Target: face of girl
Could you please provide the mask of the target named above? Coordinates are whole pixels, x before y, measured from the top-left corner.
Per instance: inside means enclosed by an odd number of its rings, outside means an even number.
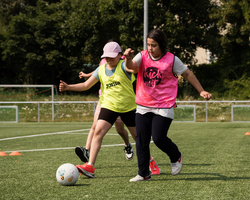
[[[118,64],[120,60],[121,56],[120,52],[115,58],[111,58],[107,57],[105,58],[107,63],[111,68],[115,68]]]
[[[153,58],[157,59],[162,57],[162,52],[159,46],[158,42],[157,42],[154,40],[150,38],[147,38],[147,47],[148,51],[152,57],[155,57]]]

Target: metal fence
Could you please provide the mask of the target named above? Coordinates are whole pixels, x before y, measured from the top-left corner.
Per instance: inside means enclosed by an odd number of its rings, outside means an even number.
[[[92,121],[97,102],[98,101],[1,101],[0,105],[8,105],[12,106],[14,105],[19,107],[19,122],[28,121],[38,121],[36,122],[45,121],[85,121],[87,120]],[[250,101],[177,101],[177,108],[175,108],[175,114],[178,118],[173,121],[191,122],[250,122]],[[181,115],[185,112],[184,107],[185,109],[189,108],[188,114],[188,118],[182,120]],[[29,113],[29,120],[27,117],[23,117]]]

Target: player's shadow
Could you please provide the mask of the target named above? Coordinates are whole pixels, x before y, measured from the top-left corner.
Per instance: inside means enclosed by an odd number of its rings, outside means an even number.
[[[91,186],[91,184],[79,184],[75,183],[77,184],[73,185],[73,187],[84,186]]]
[[[172,176],[170,172],[168,173],[161,172],[161,174],[159,175],[152,175],[152,181],[160,181],[164,180],[171,181],[181,180],[190,181],[207,181],[218,180],[225,181],[244,180],[249,180],[250,178],[250,177],[244,177],[236,176],[232,177],[223,175],[219,173],[186,173],[182,172],[176,176]],[[113,176],[105,177],[104,176],[96,177],[97,178],[123,178],[127,177],[130,178],[134,176],[136,174],[128,175],[122,175],[116,174],[118,175],[113,174]],[[183,164],[184,168],[186,166],[208,166],[208,167],[213,165],[215,164]],[[110,168],[113,168],[115,172],[116,171],[115,168],[119,168],[123,167],[124,169],[124,166],[113,166]],[[126,166],[127,169],[138,167],[136,166]],[[166,166],[166,164],[158,164],[158,166]],[[106,167],[101,167],[99,168],[101,171],[101,168],[105,168]],[[163,178],[163,176],[166,176],[166,178]]]
[[[171,181],[181,180],[190,181],[211,181],[216,180],[227,181],[244,180],[249,180],[250,178],[250,177],[243,177],[237,176],[233,177],[222,175],[218,173],[181,173],[176,176],[177,177],[178,175],[178,178],[168,178],[162,179],[162,178],[157,180],[157,175],[156,178],[152,179],[154,181],[160,181],[164,180]],[[169,173],[162,173],[162,175],[172,175]],[[189,176],[191,177],[179,178],[182,176]]]
[[[211,166],[215,164],[185,164],[187,163],[183,164],[183,166]],[[156,164],[159,166],[166,166],[166,164]],[[170,163],[169,164],[170,166]],[[168,164],[167,163],[167,165],[168,165]]]
[[[242,177],[238,176],[234,177],[226,176],[219,173],[186,173],[182,172],[176,176],[176,178],[171,178],[161,179],[159,180],[163,180],[174,181],[178,177],[178,180],[182,180],[191,181],[205,181],[218,180],[227,181],[242,180],[246,180],[250,179],[250,177]],[[212,166],[215,164],[198,164],[186,163],[188,164],[183,164],[184,168],[186,166],[207,166]],[[172,177],[171,173],[161,173],[161,175],[171,175]],[[158,164],[158,166],[167,166],[164,164]],[[187,176],[184,178],[179,178],[182,176]],[[157,181],[157,179],[154,180]]]

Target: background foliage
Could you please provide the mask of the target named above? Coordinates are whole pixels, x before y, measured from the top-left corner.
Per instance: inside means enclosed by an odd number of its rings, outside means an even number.
[[[110,39],[114,39],[119,42],[123,50],[130,47],[137,53],[143,49],[143,0],[33,0],[1,0],[0,5],[0,84],[53,84],[58,85],[60,78],[69,83],[79,82],[77,73],[81,70],[89,72],[95,69],[98,65],[103,46]],[[165,33],[168,40],[168,50],[180,58],[196,75],[206,90],[213,92],[216,97],[228,96],[233,98],[248,99],[250,95],[248,91],[242,91],[246,86],[250,72],[249,68],[250,62],[249,48],[250,22],[250,6],[248,0],[221,0],[220,3],[208,0],[195,1],[173,0],[166,1],[158,0],[149,0],[149,30],[160,27]],[[210,51],[212,64],[206,65],[196,65],[195,54],[198,46]],[[179,93],[180,99],[191,95],[198,96],[197,92],[188,84],[184,82],[180,84]],[[99,86],[98,83],[89,93],[96,91]]]

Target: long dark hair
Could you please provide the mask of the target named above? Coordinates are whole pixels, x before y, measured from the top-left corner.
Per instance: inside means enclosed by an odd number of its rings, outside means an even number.
[[[166,43],[166,35],[159,29],[155,29],[151,30],[148,34],[147,38],[148,38],[152,39],[157,42],[163,54],[164,53],[166,52],[167,41]]]

